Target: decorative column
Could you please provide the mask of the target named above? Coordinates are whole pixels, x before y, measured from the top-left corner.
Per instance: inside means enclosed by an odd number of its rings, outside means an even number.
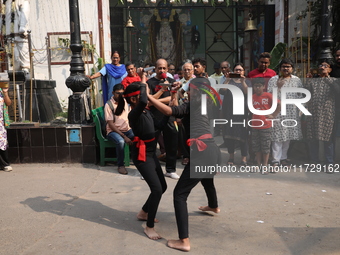
[[[321,50],[318,59],[321,61],[326,59],[333,60],[333,56],[332,53],[331,48],[333,44],[332,34],[331,17],[331,11],[333,3],[333,0],[323,0],[322,12],[321,21],[321,43],[320,41],[321,46]]]
[[[65,82],[67,87],[73,91],[73,95],[69,96],[68,111],[68,124],[86,124],[92,122],[90,105],[90,100],[87,95],[83,92],[90,86],[91,82],[89,78],[85,76],[84,71],[85,73],[84,63],[81,55],[82,49],[80,28],[78,0],[69,0],[70,22],[70,32],[71,42],[70,47],[72,54],[70,65],[70,75]]]

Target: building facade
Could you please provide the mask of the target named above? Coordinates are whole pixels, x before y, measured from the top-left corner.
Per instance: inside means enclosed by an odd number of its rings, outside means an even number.
[[[159,57],[166,57],[171,63],[178,64],[184,60],[199,57],[205,58],[208,63],[208,73],[212,74],[214,63],[227,60],[232,64],[239,62],[244,62],[247,72],[256,67],[257,55],[263,51],[270,51],[279,41],[288,44],[287,52],[299,63],[303,63],[307,56],[307,45],[303,43],[301,48],[298,38],[308,37],[308,18],[298,19],[299,14],[308,6],[307,1],[303,0],[294,1],[284,0],[251,1],[247,0],[231,1],[216,1],[214,6],[204,1],[165,1],[161,0],[153,1],[99,0],[79,0],[80,24],[84,46],[84,58],[86,74],[90,74],[98,70],[98,64],[109,63],[112,50],[119,50],[122,55],[122,63],[131,61],[142,67],[146,62],[152,62]],[[69,68],[70,54],[69,45],[69,8],[67,0],[44,1],[29,0],[28,28],[31,32],[32,42],[34,73],[36,79],[56,80],[56,91],[62,106],[67,107],[67,97],[73,93],[65,86],[65,80],[70,75]],[[96,106],[100,105],[100,80],[95,81]],[[257,31],[244,31],[249,20],[253,18]],[[10,57],[2,61],[2,69],[12,69]],[[131,15],[134,28],[126,28],[126,22]],[[6,50],[11,52],[10,43],[4,44]],[[6,8],[3,3],[2,9]]]

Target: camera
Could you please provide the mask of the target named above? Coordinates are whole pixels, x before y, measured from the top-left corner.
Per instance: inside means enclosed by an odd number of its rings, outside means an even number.
[[[229,73],[229,78],[239,78],[242,76],[238,73]]]

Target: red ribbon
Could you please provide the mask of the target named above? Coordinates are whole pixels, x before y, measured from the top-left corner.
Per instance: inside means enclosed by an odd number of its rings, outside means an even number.
[[[124,97],[130,97],[140,94],[140,90],[134,92],[124,95],[122,96]]]
[[[160,85],[156,85],[155,90],[155,92],[157,92],[162,89],[162,86]]]
[[[139,137],[135,136],[133,141],[131,142],[137,142],[136,147],[139,149],[138,160],[145,162],[146,160],[146,148],[145,143],[150,142],[156,139],[154,138],[147,140],[141,140]]]
[[[188,146],[192,146],[195,142],[196,144],[199,152],[200,151],[204,151],[207,147],[206,143],[200,140],[206,139],[213,138],[211,134],[204,134],[197,138],[191,138],[187,140],[187,144]]]

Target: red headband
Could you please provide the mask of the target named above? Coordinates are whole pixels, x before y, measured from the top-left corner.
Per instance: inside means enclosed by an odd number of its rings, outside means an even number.
[[[130,97],[135,96],[140,94],[140,90],[134,92],[124,95],[122,96],[124,97]]]

